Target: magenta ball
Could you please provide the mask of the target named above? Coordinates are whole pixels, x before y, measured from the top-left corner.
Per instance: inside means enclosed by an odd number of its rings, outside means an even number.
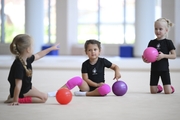
[[[153,47],[149,47],[145,49],[143,53],[143,57],[149,62],[155,62],[159,54],[156,48]]]
[[[127,92],[128,88],[126,83],[122,81],[117,81],[113,84],[112,89],[113,93],[117,96],[122,96]]]

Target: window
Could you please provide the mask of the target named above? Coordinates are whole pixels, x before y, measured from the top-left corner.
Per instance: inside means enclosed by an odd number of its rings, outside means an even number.
[[[135,0],[78,0],[78,43],[83,43],[88,39],[97,39],[101,41],[102,43],[107,44],[125,44],[123,43],[133,44],[135,40],[135,30],[134,26],[135,18]]]
[[[2,6],[3,4],[4,11],[3,9],[4,13],[2,13],[1,14],[1,23],[0,21],[1,25],[1,42],[6,43],[10,43],[15,35],[20,33],[24,33],[25,29],[24,31],[25,14],[24,4],[24,0],[1,0],[1,3],[5,3],[0,5]],[[2,36],[3,36],[5,37],[2,38]],[[1,9],[2,11],[2,8]],[[3,17],[2,15],[3,14]]]
[[[45,12],[45,16],[44,20],[45,28],[45,36],[44,43],[47,43],[52,44],[56,42],[56,0],[44,0],[45,8],[44,6]]]
[[[25,33],[25,0],[1,0],[1,2],[0,4],[4,6],[0,9],[3,15],[4,13],[3,18],[1,14],[1,20],[0,19],[1,27],[1,36],[0,43],[10,43],[17,34]],[[45,28],[44,33],[45,36],[44,43],[55,43],[56,39],[56,8],[55,10],[56,4],[56,0],[44,0],[44,11],[45,15],[44,20],[44,24]],[[2,8],[3,8],[5,9],[2,10]]]

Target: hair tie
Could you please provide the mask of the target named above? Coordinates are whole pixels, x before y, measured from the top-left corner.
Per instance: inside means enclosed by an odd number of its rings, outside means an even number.
[[[16,45],[17,44],[13,43],[13,48],[16,52]]]
[[[16,47],[16,45],[17,44],[13,43],[13,47]]]

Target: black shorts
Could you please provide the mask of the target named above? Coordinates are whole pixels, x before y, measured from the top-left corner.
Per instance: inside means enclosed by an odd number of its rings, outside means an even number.
[[[150,86],[157,86],[159,81],[159,77],[161,77],[161,78],[163,85],[170,85],[171,84],[170,75],[169,71],[151,71],[150,78]]]

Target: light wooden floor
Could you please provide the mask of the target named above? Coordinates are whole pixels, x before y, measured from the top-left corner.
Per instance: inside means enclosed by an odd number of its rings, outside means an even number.
[[[170,66],[171,72],[172,84],[175,88],[175,93],[170,95],[165,95],[164,93],[153,95],[149,93],[149,63],[148,65],[142,62],[140,58],[128,59],[121,58],[115,57],[109,57],[110,60],[119,65],[121,69],[122,80],[128,85],[128,92],[123,96],[119,97],[115,96],[112,92],[107,96],[103,97],[78,97],[74,96],[71,102],[67,105],[59,105],[54,97],[50,97],[46,103],[42,104],[22,104],[18,106],[13,107],[3,103],[3,101],[7,98],[8,94],[9,84],[7,81],[8,71],[9,73],[9,67],[12,63],[13,57],[7,56],[0,56],[0,120],[15,120],[13,119],[22,120],[93,120],[97,119],[110,120],[151,120],[155,119],[160,120],[179,120],[180,116],[179,112],[180,110],[180,81],[179,83],[180,75],[180,63],[179,59],[169,61],[171,62]],[[34,69],[33,74],[33,85],[41,91],[46,92],[57,90],[61,86],[69,79],[74,76],[79,76],[82,74],[80,72],[81,62],[87,58],[85,57],[75,56],[73,57],[67,56],[65,57],[46,57],[38,61],[33,64]],[[105,77],[106,77],[106,82],[111,86],[114,82],[112,79],[114,74],[112,71],[107,69]],[[72,91],[73,92],[79,89],[78,88],[74,88]]]

